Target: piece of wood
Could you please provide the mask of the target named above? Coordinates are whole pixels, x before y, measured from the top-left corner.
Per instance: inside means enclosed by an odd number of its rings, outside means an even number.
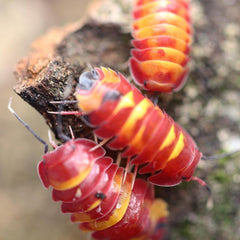
[[[92,20],[88,20],[82,24],[74,24],[58,29],[54,29],[50,31],[44,36],[36,40],[32,45],[32,49],[29,55],[20,60],[16,67],[15,74],[18,82],[14,89],[16,93],[43,115],[47,123],[57,137],[56,125],[57,127],[56,115],[50,114],[47,111],[58,111],[57,106],[49,103],[50,101],[57,100],[61,100],[64,98],[63,94],[70,80],[71,93],[67,99],[73,100],[75,88],[80,74],[87,69],[87,64],[94,66],[102,66],[109,67],[126,74],[128,73],[127,62],[130,50],[130,34],[123,32],[120,25],[112,23],[100,23]],[[64,116],[63,127],[65,133],[70,136],[68,126],[71,126],[76,137],[91,137],[92,134],[88,127],[82,125],[79,117],[73,116]],[[65,111],[77,110],[74,104],[63,106]]]

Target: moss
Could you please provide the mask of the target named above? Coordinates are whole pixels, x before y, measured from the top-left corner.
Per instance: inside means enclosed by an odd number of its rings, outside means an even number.
[[[211,182],[215,181],[221,184],[230,184],[232,182],[231,177],[231,176],[226,175],[226,173],[224,169],[218,169],[220,170],[216,170],[214,174],[210,177]]]

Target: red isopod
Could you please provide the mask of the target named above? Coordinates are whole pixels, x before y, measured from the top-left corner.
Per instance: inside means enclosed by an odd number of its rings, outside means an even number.
[[[162,200],[158,199],[154,200],[154,195],[152,185],[141,179],[135,179],[135,174],[130,172],[114,163],[111,158],[104,156],[105,152],[103,148],[98,146],[93,141],[86,139],[73,139],[58,147],[54,151],[45,154],[38,167],[40,177],[45,187],[53,186],[53,199],[56,201],[62,201],[62,211],[65,213],[71,213],[71,220],[79,224],[80,229],[87,231],[93,231],[92,236],[96,239],[112,240],[131,239],[134,237],[141,239],[161,239],[165,231],[164,226],[168,213],[166,203]]]
[[[188,72],[187,64],[189,60],[189,53],[192,36],[190,13],[189,0],[135,0],[133,8],[133,14],[132,35],[134,39],[132,42],[134,48],[131,52],[131,57],[129,61],[130,69],[133,79],[138,86],[149,91],[164,92],[170,92],[177,91],[182,88],[187,78]]]
[[[192,175],[202,155],[191,136],[168,115],[155,105],[147,98],[143,96],[139,90],[132,85],[120,74],[118,75],[110,69],[102,68],[86,72],[80,76],[75,95],[78,101],[78,106],[85,122],[89,125],[95,128],[94,133],[101,139],[106,139],[110,142],[106,143],[110,149],[121,150],[123,157],[131,158],[131,163],[144,166],[139,171],[139,173],[151,173],[152,175],[149,179],[150,182],[161,186],[173,186],[178,184],[183,181],[197,180],[203,185],[203,181]]]
[[[154,187],[142,179],[136,179],[136,169],[133,173],[113,162],[111,158],[105,156],[105,151],[101,146],[90,140],[82,138],[76,139],[70,139],[61,132],[59,134],[63,140],[68,140],[63,144],[58,146],[50,140],[55,150],[48,153],[48,144],[38,136],[13,110],[9,102],[9,109],[31,132],[35,137],[45,145],[45,153],[42,160],[38,166],[38,170],[41,181],[46,188],[51,186],[53,189],[52,196],[55,201],[62,201],[62,211],[65,213],[71,213],[71,220],[79,224],[80,229],[87,231],[93,231],[92,235],[94,239],[105,240],[139,239],[146,240],[150,239],[155,240],[163,239],[168,215],[167,204],[162,199],[154,199]]]

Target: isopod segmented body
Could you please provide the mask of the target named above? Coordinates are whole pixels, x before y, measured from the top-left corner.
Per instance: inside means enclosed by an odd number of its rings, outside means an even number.
[[[92,235],[94,239],[105,240],[140,239],[150,239],[155,240],[162,239],[165,231],[165,224],[167,220],[168,213],[166,203],[160,199],[154,199],[153,187],[145,181],[141,179],[135,179],[135,174],[130,172],[114,163],[110,157],[106,157],[104,149],[96,145],[93,141],[86,139],[73,139],[68,141],[51,152],[45,154],[38,167],[40,177],[45,187],[53,186],[53,199],[56,201],[62,201],[62,211],[65,213],[71,213],[71,220],[79,224],[80,229],[87,231],[93,231]]]
[[[176,123],[168,115],[146,98],[120,74],[119,75],[110,69],[102,68],[86,72],[80,76],[75,95],[78,101],[79,108],[85,122],[89,125],[95,128],[94,133],[101,139],[109,139],[108,146],[109,148],[122,151],[122,157],[126,157],[131,158],[131,164],[145,165],[139,171],[139,173],[151,173],[152,175],[149,179],[150,182],[161,186],[171,186],[179,184],[183,180],[187,181],[194,180],[200,180],[192,175],[202,155],[199,151],[194,141],[186,131]]]
[[[189,60],[189,52],[192,35],[189,4],[189,0],[136,0],[133,7],[133,14],[132,35],[134,39],[132,42],[134,48],[131,52],[131,57],[129,63],[132,76],[136,84],[149,91],[168,92],[178,91],[184,84],[187,78],[188,72],[187,64]]]

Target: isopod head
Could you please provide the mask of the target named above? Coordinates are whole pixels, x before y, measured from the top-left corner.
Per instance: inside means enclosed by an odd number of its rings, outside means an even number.
[[[74,187],[81,183],[85,179],[89,173],[94,162],[105,154],[105,152],[101,147],[91,152],[90,149],[95,146],[95,143],[89,140],[83,139],[78,139],[76,140],[71,140],[60,146],[55,149],[54,151],[47,153],[43,156],[43,160],[39,163],[38,168],[39,175],[45,187],[51,186],[58,190],[66,190]]]

